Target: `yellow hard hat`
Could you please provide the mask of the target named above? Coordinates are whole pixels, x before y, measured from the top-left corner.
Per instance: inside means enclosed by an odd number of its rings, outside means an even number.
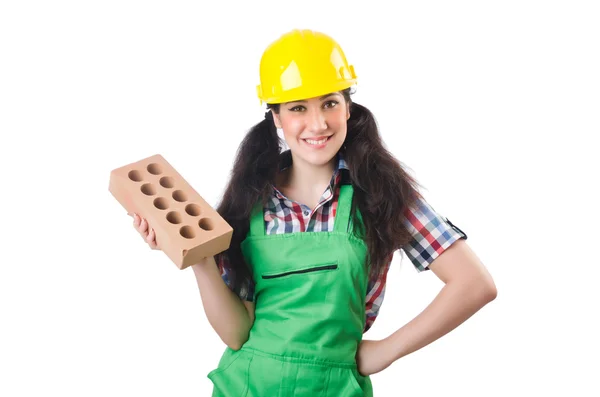
[[[348,64],[344,52],[337,42],[327,35],[316,31],[296,29],[284,34],[280,38],[269,45],[262,55],[260,66],[260,83],[257,87],[258,96],[262,103],[270,103],[275,104],[310,98],[346,89],[356,84],[356,77],[353,66]]]

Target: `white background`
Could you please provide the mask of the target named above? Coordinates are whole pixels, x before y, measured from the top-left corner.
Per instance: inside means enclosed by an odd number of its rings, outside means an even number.
[[[248,129],[264,115],[256,95],[259,58],[267,45],[288,30],[299,27],[320,30],[332,35],[342,46],[360,78],[355,100],[371,109],[377,117],[385,143],[419,181],[430,204],[468,234],[468,242],[493,275],[499,291],[498,298],[450,334],[372,377],[376,396],[506,396],[559,395],[598,396],[598,266],[598,144],[593,145],[600,132],[600,14],[593,1],[473,1],[394,3],[394,7],[355,2],[286,2],[267,3],[122,1],[5,1],[0,7],[0,96],[2,245],[0,264],[0,396],[209,396],[212,389],[206,374],[215,367],[225,346],[207,322],[191,268],[181,271],[161,252],[151,251],[134,231],[129,217],[107,190],[110,170],[160,152],[212,206],[220,200],[238,145]],[[414,317],[431,301],[442,286],[433,273],[416,274],[409,261],[395,256],[383,309],[367,339],[384,338]]]

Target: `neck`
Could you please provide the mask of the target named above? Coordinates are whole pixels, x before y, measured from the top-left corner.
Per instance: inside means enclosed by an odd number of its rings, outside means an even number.
[[[290,171],[287,185],[293,188],[294,190],[303,192],[307,194],[313,193],[318,195],[322,194],[326,187],[330,183],[335,167],[336,159],[335,155],[327,164],[319,165],[311,164],[299,159],[292,154],[292,166]]]

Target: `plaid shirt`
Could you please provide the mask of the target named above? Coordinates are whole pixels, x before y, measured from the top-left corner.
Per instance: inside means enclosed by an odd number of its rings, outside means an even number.
[[[337,164],[329,185],[321,197],[319,203],[314,210],[303,204],[290,200],[273,185],[273,194],[270,200],[264,208],[264,215],[266,234],[274,234],[304,232],[332,231],[334,226],[334,215],[339,196],[340,186],[349,177],[347,172],[341,172],[348,169],[346,162],[338,152],[337,159]],[[428,266],[446,249],[453,243],[461,238],[467,239],[467,235],[443,216],[435,212],[433,208],[424,201],[420,199],[416,209],[406,209],[405,224],[413,236],[412,240],[402,248],[418,272],[428,270]],[[366,303],[366,319],[365,332],[371,327],[377,316],[385,295],[386,278],[393,255],[389,256],[385,270],[378,280],[369,282],[367,290]],[[252,302],[254,298],[254,286],[252,282],[243,286],[240,298]],[[218,264],[223,279],[229,287],[229,268],[226,257],[222,255],[222,259]],[[283,164],[282,170],[291,165],[291,156],[283,156],[288,161]]]

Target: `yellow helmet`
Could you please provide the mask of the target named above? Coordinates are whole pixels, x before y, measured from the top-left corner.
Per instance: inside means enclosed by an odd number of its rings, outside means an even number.
[[[260,83],[257,87],[257,92],[261,102],[276,104],[315,97],[348,88],[356,84],[356,77],[353,66],[348,64],[344,52],[337,42],[327,35],[316,31],[296,29],[284,34],[280,38],[269,45],[262,55],[260,66]]]

